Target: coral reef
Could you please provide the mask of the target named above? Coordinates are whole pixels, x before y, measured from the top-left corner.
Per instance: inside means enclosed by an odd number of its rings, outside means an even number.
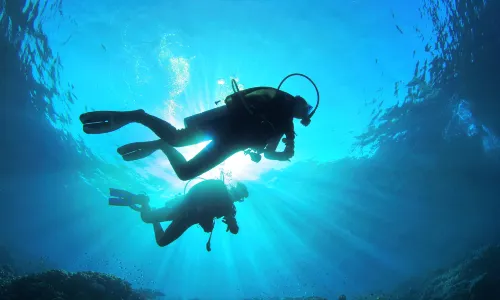
[[[426,286],[418,299],[432,300],[445,299],[453,300],[470,299],[478,300],[485,299],[500,299],[500,246],[491,246],[478,251],[472,256],[453,267],[448,269],[432,279]]]
[[[266,298],[257,298],[243,299],[246,300],[328,300],[328,299],[320,297],[312,296],[314,297],[284,297]],[[342,299],[340,300],[344,300],[346,299]]]
[[[146,289],[133,289],[129,283],[121,279],[111,275],[94,272],[83,272],[71,273],[60,270],[54,270],[22,276],[18,276],[13,268],[5,265],[0,267],[0,300],[24,300],[28,299],[47,300],[152,300],[166,295],[158,291]],[[483,300],[500,299],[500,245],[482,248],[463,260],[448,268],[436,271],[421,280],[415,280],[402,286],[392,294],[376,293],[355,298],[357,300],[388,300],[392,299],[405,300]],[[278,297],[265,300],[326,300],[326,298],[318,297],[304,297],[300,298],[286,297]],[[343,294],[337,298],[343,300],[347,299]],[[264,300],[254,298],[249,300]]]
[[[23,300],[27,299],[50,300],[83,300],[92,299],[96,300],[100,299],[105,300],[138,300],[155,299],[135,291],[131,288],[130,284],[114,276],[93,272],[86,272],[70,273],[59,270],[53,270],[42,273],[33,274],[17,277],[6,278],[0,287],[0,300]]]
[[[19,268],[20,264],[12,258],[9,251],[6,247],[0,246],[0,300],[25,300],[29,299],[38,300],[86,300],[90,299],[95,300],[152,300],[165,295],[161,292],[149,289],[133,289],[129,283],[117,277],[106,274],[94,272],[82,272],[72,273],[57,269],[41,272],[34,272],[27,274]]]
[[[357,300],[466,300],[485,300],[500,299],[500,245],[483,248],[475,252],[470,256],[451,267],[446,269],[435,271],[426,278],[422,280],[414,280],[413,284],[407,283],[397,291],[391,294],[374,293],[369,295],[355,298]]]

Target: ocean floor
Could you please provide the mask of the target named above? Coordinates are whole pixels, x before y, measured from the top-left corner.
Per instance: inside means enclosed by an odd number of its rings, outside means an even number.
[[[130,283],[112,275],[94,272],[84,272],[70,273],[63,270],[52,270],[24,275],[17,275],[14,268],[6,264],[0,267],[0,300],[24,300],[28,299],[47,300],[139,300],[170,299],[163,292],[146,289],[133,289]],[[476,251],[463,260],[448,268],[437,270],[428,275],[408,281],[390,293],[375,293],[354,297],[353,300],[387,300],[391,299],[406,300],[489,300],[500,299],[500,246],[488,246]],[[290,298],[277,297],[273,298],[255,298],[246,300],[326,300],[322,297]],[[338,298],[329,300],[350,300],[342,294]]]

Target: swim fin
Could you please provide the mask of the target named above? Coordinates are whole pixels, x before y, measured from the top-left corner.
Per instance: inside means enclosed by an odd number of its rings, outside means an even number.
[[[113,197],[109,198],[109,205],[114,206],[130,206],[135,204],[134,202],[129,199],[120,198],[116,198]]]
[[[127,191],[118,189],[110,188],[110,195],[111,197],[124,198],[132,198],[136,195]]]
[[[134,111],[127,111],[123,112],[115,111],[97,111],[85,113],[80,116],[80,120],[83,125],[83,131],[88,134],[99,134],[112,132],[119,129],[133,121],[133,114],[140,113],[144,113],[144,110],[136,110]]]
[[[158,141],[139,142],[127,144],[118,148],[117,151],[122,157],[126,161],[132,161],[141,159],[146,157],[150,155],[156,151],[160,149],[161,146],[164,142],[161,140],[156,140]]]
[[[149,198],[147,195],[143,194],[136,195],[127,191],[118,189],[110,188],[110,192],[109,205],[118,206],[129,206],[135,204],[143,205],[149,202]]]

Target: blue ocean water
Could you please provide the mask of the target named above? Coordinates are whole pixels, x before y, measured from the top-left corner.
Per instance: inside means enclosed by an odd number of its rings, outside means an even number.
[[[423,1],[367,0],[337,1],[227,0],[145,1],[38,1],[2,0],[0,11],[2,42],[2,97],[1,241],[20,257],[27,257],[47,268],[55,267],[71,271],[89,270],[108,273],[124,278],[135,286],[158,289],[173,299],[240,299],[253,297],[320,296],[335,300],[340,294],[351,296],[391,289],[404,280],[452,262],[479,246],[499,240],[498,141],[494,130],[471,112],[475,100],[428,86],[436,93],[407,107],[402,105],[415,77],[415,63],[433,59],[433,53],[424,51],[426,44],[437,39],[431,18],[422,14]],[[178,240],[164,249],[156,245],[151,225],[143,224],[135,211],[107,206],[107,195],[109,186],[147,193],[158,206],[184,189],[185,182],[178,180],[161,151],[141,161],[124,162],[115,149],[127,143],[155,139],[154,133],[139,125],[130,125],[107,135],[85,135],[78,116],[92,110],[124,110],[143,109],[182,128],[185,117],[216,107],[215,102],[232,93],[230,82],[234,78],[242,88],[278,85],[282,78],[293,72],[305,73],[315,81],[322,95],[319,109],[308,128],[296,123],[296,154],[291,162],[253,162],[241,152],[202,176],[215,179],[222,172],[230,179],[247,183],[251,195],[246,202],[237,204],[240,232],[234,236],[226,233],[222,223],[216,223],[210,254],[204,249],[208,235],[194,226]],[[302,78],[292,78],[284,84],[285,91],[315,101],[315,89]],[[377,137],[365,146],[360,138],[374,130],[375,123],[379,129]],[[201,144],[180,150],[190,159],[205,145]],[[396,124],[411,112],[415,117],[395,129]],[[388,121],[380,117],[389,112],[397,115]],[[402,87],[395,93],[395,83]]]

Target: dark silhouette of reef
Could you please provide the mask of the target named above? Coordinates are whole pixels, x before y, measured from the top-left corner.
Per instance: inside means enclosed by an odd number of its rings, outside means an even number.
[[[500,245],[485,247],[473,253],[468,257],[462,260],[450,267],[438,270],[422,278],[414,279],[400,285],[392,294],[376,293],[355,298],[355,300],[454,300],[489,300],[500,299]]]
[[[262,298],[253,298],[243,299],[246,300],[329,300],[326,298],[313,296],[311,297],[280,297]]]
[[[500,293],[500,245],[483,247],[471,255],[450,267],[436,271],[423,278],[414,279],[403,284],[395,290],[392,294],[376,293],[355,298],[355,300],[388,300],[392,299],[405,300],[488,300],[499,299]],[[149,290],[134,290],[128,282],[114,276],[95,272],[84,272],[70,273],[60,270],[54,270],[22,276],[16,276],[14,269],[3,265],[0,269],[0,300],[23,300],[27,299],[52,300],[84,300],[88,299],[99,300],[146,300],[164,296],[161,292]],[[316,297],[305,297],[301,298],[285,297],[275,298],[253,298],[248,300],[325,300],[328,298]],[[347,299],[341,295],[342,299]]]
[[[88,300],[86,299],[119,300],[123,299],[130,300],[154,299],[144,297],[140,294],[132,289],[129,283],[113,276],[94,272],[86,272],[70,273],[60,270],[51,270],[46,272],[17,277],[7,273],[7,277],[2,278],[2,284],[0,294],[0,299],[5,300],[23,300],[27,299],[54,300]]]
[[[280,297],[262,298],[249,298],[243,300],[329,300],[326,298],[313,296],[311,297]]]
[[[15,267],[19,264],[11,256],[7,248],[0,246],[0,300],[86,300],[90,299],[95,300],[152,300],[165,295],[161,292],[147,289],[133,289],[130,283],[112,275],[94,272],[82,272],[72,273],[61,270],[51,270],[27,274]]]
[[[94,272],[83,272],[71,273],[60,270],[54,270],[22,276],[16,276],[14,271],[8,267],[3,266],[0,270],[0,300],[24,300],[28,299],[45,300],[147,300],[158,299],[166,295],[157,291],[146,289],[133,289],[129,283],[117,277],[106,274]],[[265,300],[327,300],[326,298],[318,297],[302,297],[298,298],[288,297],[280,297],[278,298],[269,298]],[[258,300],[258,298],[253,298],[253,300]]]
[[[95,272],[78,272],[74,273],[56,269],[28,274],[21,275],[20,271],[16,270],[15,266],[19,263],[11,257],[9,251],[6,247],[0,246],[0,300],[117,300],[142,300],[169,299],[164,293],[155,290],[132,288],[130,283],[113,275]],[[266,299],[287,300],[326,300],[326,298],[318,297],[302,297],[298,298],[288,297],[279,297]]]

